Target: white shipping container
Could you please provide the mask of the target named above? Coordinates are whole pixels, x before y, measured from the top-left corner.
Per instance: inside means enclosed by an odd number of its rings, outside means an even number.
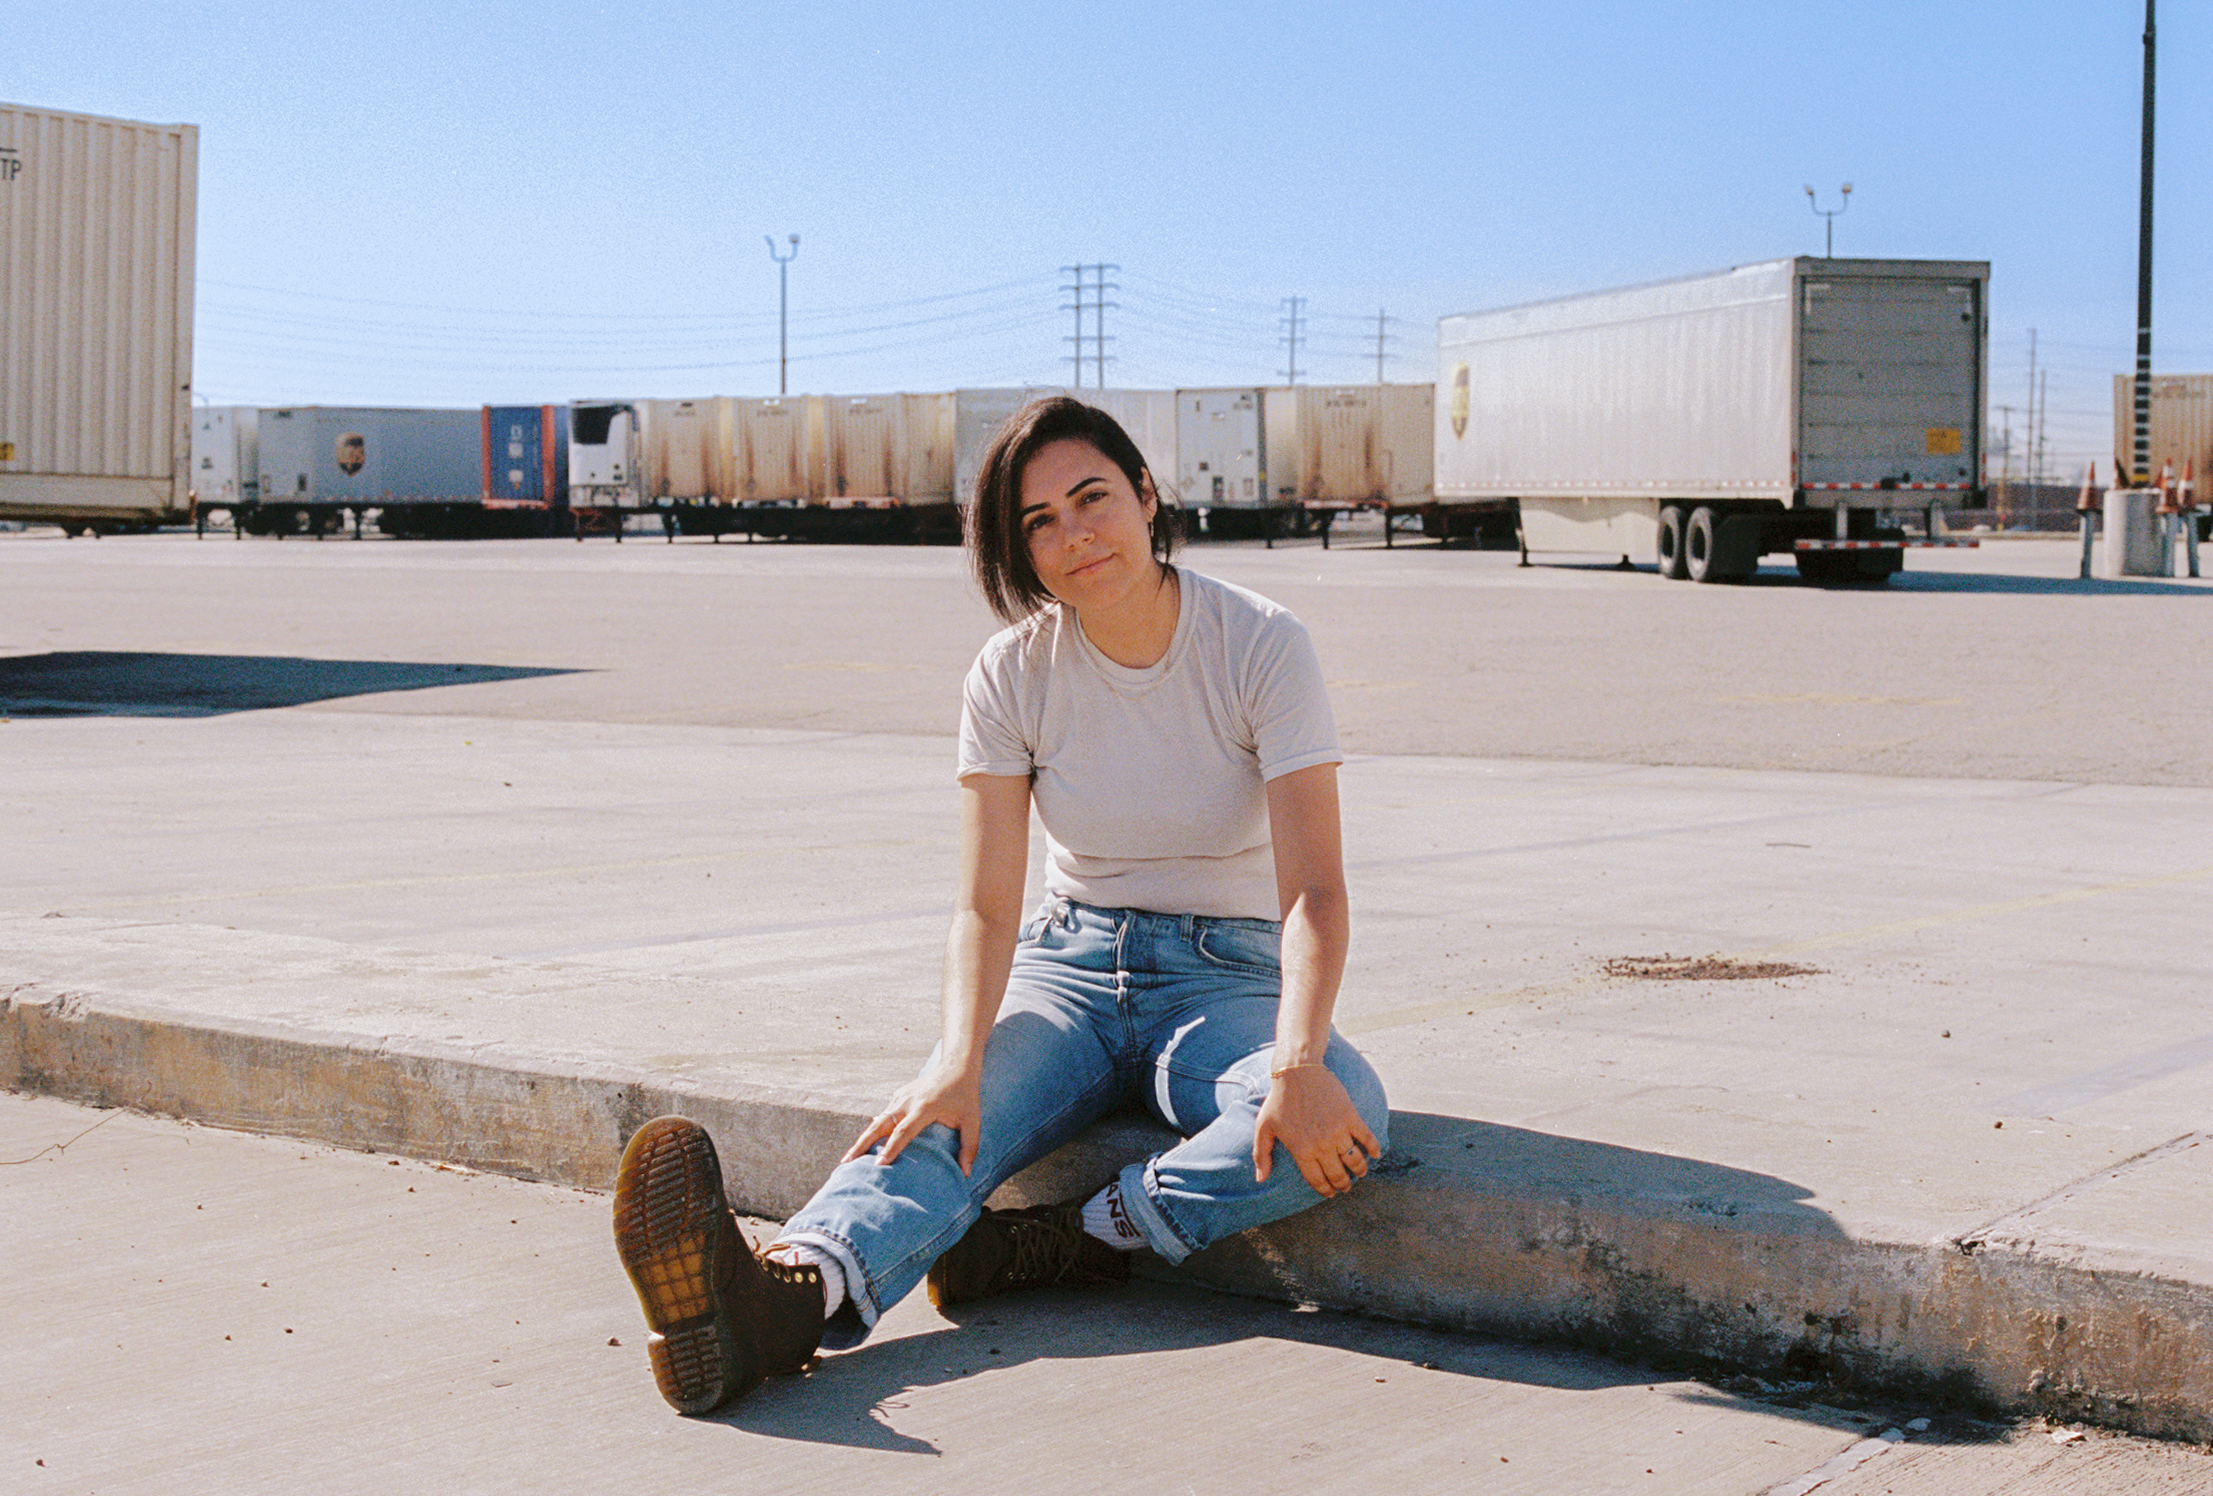
[[[1255,388],[1177,391],[1177,496],[1185,507],[1196,510],[1215,508],[1256,508],[1276,502],[1269,485],[1262,391]]]
[[[959,390],[954,394],[954,490],[961,504],[971,501],[985,452],[1008,420],[1030,400],[1064,394],[1112,414],[1135,442],[1158,486],[1173,490],[1177,456],[1175,392],[1156,390],[1109,390],[1038,386]]]
[[[259,494],[258,409],[248,406],[199,406],[194,411],[189,494],[195,506],[218,506],[226,508],[254,500]]]
[[[182,518],[187,510],[191,448],[191,364],[198,130],[190,124],[159,125],[0,103],[0,516],[129,525]]]
[[[2204,504],[2213,492],[2213,374],[2153,375],[2151,382],[2151,467],[2147,479],[2156,482],[2163,465],[2171,463],[2178,482],[2188,467],[2195,481],[2195,503]],[[2123,374],[2114,376],[2114,451],[2123,460],[2134,461],[2134,376]]]

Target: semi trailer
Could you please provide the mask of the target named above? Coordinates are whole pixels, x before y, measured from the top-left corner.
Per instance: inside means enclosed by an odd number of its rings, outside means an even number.
[[[135,531],[184,520],[189,513],[192,345],[198,130],[191,124],[152,124],[0,103],[0,520],[53,522],[72,535]]]
[[[1691,277],[1441,319],[1435,425],[1437,499],[1442,503],[1515,502],[1524,553],[1594,552],[1702,583],[1748,580],[1766,554],[1789,554],[1808,581],[1881,582],[1900,569],[1905,548],[1974,544],[1947,534],[1947,508],[1986,508],[1982,471],[1987,352],[1987,263],[1795,257]]]

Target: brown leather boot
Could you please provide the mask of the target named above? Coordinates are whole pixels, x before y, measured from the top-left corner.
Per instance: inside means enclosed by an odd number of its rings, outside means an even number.
[[[824,1323],[824,1289],[819,1268],[762,1260],[748,1247],[723,1192],[720,1166],[712,1141],[702,1126],[682,1117],[664,1116],[641,1127],[626,1147],[615,1186],[614,1229],[619,1256],[641,1300],[649,1328],[649,1354],[660,1390],[670,1404],[686,1416],[708,1413],[751,1390],[768,1376],[797,1371],[806,1365],[818,1347]]]
[[[1129,1256],[1089,1236],[1083,1229],[1081,1200],[1004,1212],[986,1210],[963,1237],[933,1264],[925,1280],[931,1304],[942,1309],[955,1304],[1031,1288],[1107,1286],[1126,1282],[1130,1271]]]

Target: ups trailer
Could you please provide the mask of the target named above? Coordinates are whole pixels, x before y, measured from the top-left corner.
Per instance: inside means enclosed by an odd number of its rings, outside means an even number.
[[[57,523],[70,535],[140,531],[188,519],[192,443],[191,386],[198,129],[191,124],[152,124],[0,103],[0,520]]]
[[[257,413],[259,487],[252,500],[241,500],[233,512],[237,532],[268,535],[309,534],[318,538],[340,530],[350,517],[357,536],[367,514],[376,513],[380,530],[399,535],[419,534],[428,516],[473,510],[481,504],[480,410],[340,407],[264,408]]]
[[[1882,582],[1901,568],[1905,548],[1974,545],[1946,534],[1946,505],[1983,510],[1983,420],[1987,374],[1987,263],[1795,257],[1680,279],[1440,319],[1435,439],[1439,502],[1516,502],[1524,552],[1609,553],[1672,578],[1724,583],[1750,579],[1764,554],[1787,553],[1810,582]]]

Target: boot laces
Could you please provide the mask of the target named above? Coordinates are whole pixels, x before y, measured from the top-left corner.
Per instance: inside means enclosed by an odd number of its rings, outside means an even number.
[[[1083,1233],[1079,1222],[1069,1213],[1057,1212],[1051,1215],[1010,1222],[1014,1258],[1008,1274],[1012,1282],[1059,1282],[1079,1266]]]

